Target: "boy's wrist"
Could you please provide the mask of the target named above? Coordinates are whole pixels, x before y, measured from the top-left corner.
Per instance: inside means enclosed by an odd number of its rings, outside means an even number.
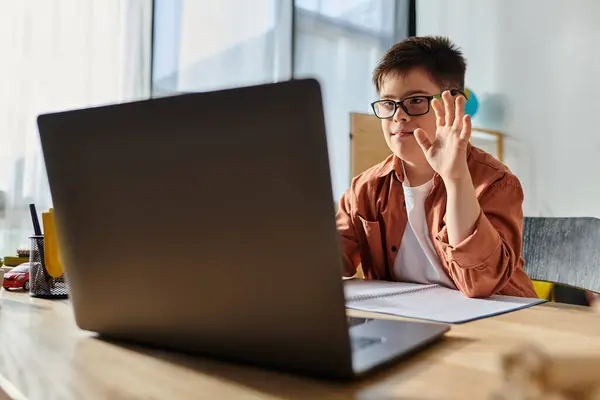
[[[467,170],[460,175],[450,178],[446,178],[442,176],[442,179],[447,190],[454,188],[459,188],[465,185],[472,185],[472,179],[469,171]]]

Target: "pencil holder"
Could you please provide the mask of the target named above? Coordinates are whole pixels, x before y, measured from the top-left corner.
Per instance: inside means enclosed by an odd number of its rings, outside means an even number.
[[[30,237],[31,242],[30,247],[30,296],[40,298],[53,299],[68,298],[68,288],[64,276],[64,274],[56,278],[49,275],[45,267],[44,246],[44,235],[35,235]]]

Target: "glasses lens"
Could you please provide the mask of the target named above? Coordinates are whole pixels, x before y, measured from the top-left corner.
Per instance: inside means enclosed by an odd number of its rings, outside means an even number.
[[[427,113],[429,109],[429,98],[422,96],[414,96],[416,97],[411,97],[404,100],[403,104],[408,112],[409,115],[422,115]]]
[[[380,118],[389,118],[393,116],[395,111],[395,103],[392,101],[387,101],[383,100],[385,101],[379,101],[374,104],[374,111],[376,115]]]

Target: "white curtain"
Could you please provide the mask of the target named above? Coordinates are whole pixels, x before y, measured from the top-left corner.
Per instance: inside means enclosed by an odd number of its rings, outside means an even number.
[[[34,203],[40,213],[52,206],[37,130],[36,117],[41,113],[147,98],[150,94],[150,69],[152,0],[0,0],[0,256],[13,255],[17,247],[28,246],[28,238],[33,232],[27,204]]]

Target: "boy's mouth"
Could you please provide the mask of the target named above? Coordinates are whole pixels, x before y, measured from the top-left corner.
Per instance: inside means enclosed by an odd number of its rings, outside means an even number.
[[[400,137],[405,136],[412,135],[414,131],[412,131],[403,129],[401,130],[397,130],[399,131],[392,132],[392,136],[398,136]]]

